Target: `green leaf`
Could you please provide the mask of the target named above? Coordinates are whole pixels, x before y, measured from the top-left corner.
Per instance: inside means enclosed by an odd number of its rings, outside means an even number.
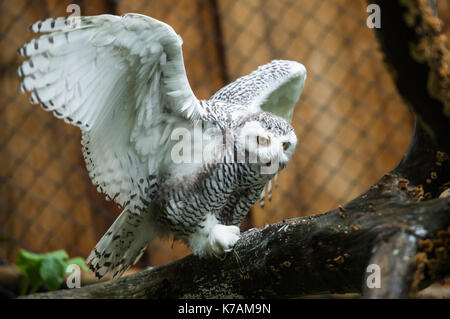
[[[84,259],[80,257],[75,257],[65,262],[66,266],[66,270],[68,265],[69,266],[71,264],[75,264],[80,266],[83,270],[88,271],[89,271],[89,269],[86,264]]]
[[[41,285],[45,285],[49,291],[59,289],[64,279],[65,272],[69,264],[76,264],[85,270],[89,270],[82,258],[78,257],[70,259],[67,253],[63,250],[59,250],[45,254],[36,254],[20,248],[16,261],[16,265],[23,275],[23,280],[21,284],[21,295],[36,292]]]
[[[25,294],[29,291],[30,287],[34,290],[38,288],[42,282],[41,277],[39,271],[41,264],[45,257],[42,255],[29,252],[21,248],[16,259],[16,264],[17,268],[21,271],[24,277],[23,281],[21,285],[21,294]]]
[[[18,256],[16,260],[16,264],[19,263],[35,263],[42,262],[42,261],[45,257],[45,255],[29,252],[23,249],[19,249],[19,251]]]
[[[47,254],[41,265],[40,270],[40,275],[45,285],[50,291],[59,289],[64,279],[65,269],[65,264],[63,260],[56,258],[54,254]]]
[[[52,258],[58,259],[62,261],[69,258],[69,257],[66,251],[62,250],[56,250],[58,251],[51,252],[46,255],[50,256]]]

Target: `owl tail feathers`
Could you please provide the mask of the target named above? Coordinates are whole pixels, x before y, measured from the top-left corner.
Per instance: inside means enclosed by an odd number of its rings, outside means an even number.
[[[157,234],[150,222],[148,215],[143,212],[138,214],[127,209],[125,209],[115,221],[103,236],[92,251],[86,261],[90,268],[95,274],[98,279],[102,278],[106,273],[111,272],[113,277],[120,276],[131,266],[137,262],[143,254],[149,242],[157,236]]]

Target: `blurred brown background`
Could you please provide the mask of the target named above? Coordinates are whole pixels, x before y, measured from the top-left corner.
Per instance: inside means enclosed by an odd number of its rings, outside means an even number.
[[[290,59],[302,62],[308,68],[308,80],[294,114],[293,123],[300,142],[291,163],[280,175],[279,187],[275,189],[273,199],[263,210],[258,207],[253,208],[245,227],[258,227],[287,218],[324,212],[355,197],[397,164],[408,145],[411,136],[413,119],[396,91],[383,63],[373,31],[366,27],[366,3],[362,0],[291,0],[218,0],[96,1],[16,0],[0,2],[0,257],[13,262],[20,247],[36,252],[66,249],[70,255],[86,257],[119,212],[115,205],[106,202],[90,183],[81,153],[79,130],[56,119],[38,107],[29,104],[27,96],[19,95],[16,70],[22,59],[16,54],[17,48],[33,37],[27,28],[29,24],[48,17],[67,16],[66,8],[71,2],[80,5],[82,15],[135,12],[151,16],[170,24],[183,38],[185,63],[189,79],[197,97],[206,99],[225,84],[273,59]],[[139,265],[159,265],[190,253],[182,243],[156,240],[151,246]],[[438,0],[439,15],[443,20],[445,30],[450,33],[449,1]]]

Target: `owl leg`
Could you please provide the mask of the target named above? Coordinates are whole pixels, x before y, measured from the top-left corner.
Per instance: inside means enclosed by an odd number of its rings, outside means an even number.
[[[219,223],[219,222],[214,215],[210,214],[207,218],[201,225],[195,233],[188,237],[188,243],[194,254],[202,256],[209,256],[213,255],[218,257],[222,256],[227,252],[231,251],[236,242],[239,240],[240,230],[238,226],[227,226]]]

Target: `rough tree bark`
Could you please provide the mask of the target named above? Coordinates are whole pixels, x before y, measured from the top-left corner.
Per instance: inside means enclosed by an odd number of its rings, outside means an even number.
[[[450,273],[450,197],[438,198],[450,185],[450,162],[446,152],[450,152],[450,112],[449,73],[450,59],[446,39],[440,32],[439,20],[434,17],[425,0],[380,0],[367,2],[380,4],[382,12],[382,28],[376,31],[389,69],[400,92],[416,117],[416,125],[410,147],[398,166],[360,196],[347,204],[324,214],[287,220],[259,229],[253,229],[244,233],[233,251],[223,259],[200,259],[192,255],[172,263],[115,280],[75,289],[31,295],[27,298],[165,298],[206,297],[210,298],[233,297],[298,297],[306,294],[360,292],[366,297],[373,298],[385,297],[394,298],[413,296],[418,290]],[[367,267],[371,264],[378,264],[381,270],[381,288],[370,288],[366,285]]]

